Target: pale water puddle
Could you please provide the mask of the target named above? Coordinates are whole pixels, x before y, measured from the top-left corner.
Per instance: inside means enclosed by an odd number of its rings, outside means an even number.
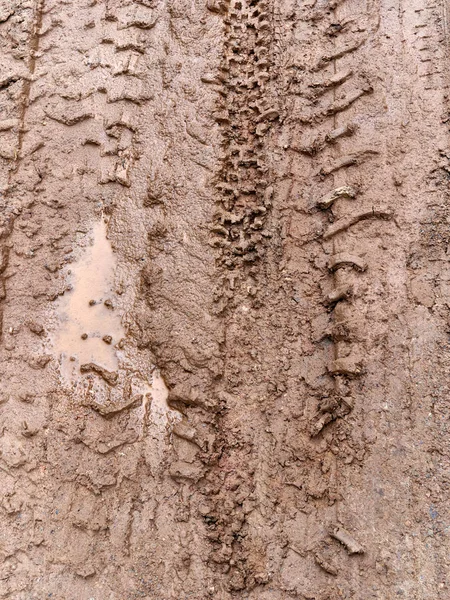
[[[83,379],[79,365],[93,363],[111,372],[117,372],[120,366],[121,351],[118,345],[125,334],[119,313],[114,308],[114,277],[116,266],[116,259],[107,237],[106,223],[103,218],[92,227],[92,243],[78,262],[72,266],[71,275],[72,291],[68,292],[62,297],[58,308],[60,328],[54,339],[54,351],[59,355],[62,377],[68,383],[75,383]],[[145,408],[151,398],[150,412],[153,423],[161,427],[166,426],[170,415],[177,420],[178,413],[170,409],[167,403],[168,389],[156,368],[148,377],[133,377],[133,391],[143,394]],[[98,379],[95,387],[102,397],[101,388],[105,388],[105,383]],[[153,366],[148,364],[149,374]]]
[[[104,304],[110,302],[114,307],[113,295],[114,275],[116,264],[115,257],[106,235],[106,224],[103,219],[93,226],[92,245],[87,248],[81,260],[72,267],[72,282],[73,290],[62,297],[59,310],[61,322],[61,327],[55,342],[55,349],[61,356],[61,372],[63,377],[70,380],[75,376],[78,377],[80,364],[93,362],[110,371],[116,371],[118,367],[117,345],[125,334],[119,314]]]

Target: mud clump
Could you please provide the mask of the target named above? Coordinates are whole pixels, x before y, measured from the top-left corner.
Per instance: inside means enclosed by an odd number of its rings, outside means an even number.
[[[111,372],[98,365],[94,363],[89,363],[80,365],[80,372],[84,374],[93,372],[97,374],[105,381],[110,385],[116,385],[118,380],[119,376],[117,372]]]

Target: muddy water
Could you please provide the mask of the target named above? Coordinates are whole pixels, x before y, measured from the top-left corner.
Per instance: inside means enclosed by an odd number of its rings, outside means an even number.
[[[161,427],[165,427],[170,421],[176,421],[180,419],[181,415],[176,411],[170,408],[167,402],[168,394],[168,390],[163,379],[157,369],[152,374],[150,391],[152,399],[151,412],[151,417],[153,422]]]
[[[78,381],[85,378],[80,372],[80,364],[94,363],[110,371],[124,371],[120,364],[121,352],[118,345],[125,335],[119,312],[115,310],[114,277],[116,266],[116,260],[107,236],[107,222],[103,218],[93,226],[90,244],[81,258],[73,267],[70,273],[72,288],[61,300],[58,309],[60,329],[54,339],[54,350],[59,357],[62,377],[69,383]],[[149,413],[151,421],[162,434],[169,422],[179,419],[177,411],[171,410],[167,403],[168,391],[160,372],[149,364],[147,373],[134,374],[132,381],[133,394],[142,394],[144,411]],[[107,404],[111,401],[108,387],[99,377],[91,383],[91,389],[97,398],[108,397]],[[123,394],[122,377],[115,393]]]
[[[125,334],[119,314],[114,310],[114,298],[113,291],[116,262],[115,257],[107,237],[105,220],[103,218],[93,226],[92,243],[86,250],[80,261],[73,266],[71,274],[72,291],[66,294],[61,300],[59,308],[60,330],[55,338],[54,349],[60,356],[62,374],[67,380],[79,375],[80,364],[93,362],[110,371],[115,371],[118,367],[117,345]]]

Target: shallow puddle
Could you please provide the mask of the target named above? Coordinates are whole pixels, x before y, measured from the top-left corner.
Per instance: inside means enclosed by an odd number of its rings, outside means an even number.
[[[125,368],[123,363],[128,361],[117,346],[125,334],[119,312],[115,310],[114,278],[116,260],[107,236],[106,223],[103,219],[92,228],[91,242],[78,262],[72,266],[70,274],[72,289],[60,299],[58,307],[59,330],[54,336],[54,350],[60,361],[62,377],[74,386],[89,404],[102,414],[112,414],[133,404],[133,398],[142,397],[143,416],[146,421],[146,414],[160,435],[164,435],[169,424],[179,419],[179,413],[167,405],[168,390],[158,370],[149,363],[147,368]],[[110,386],[99,371],[98,367],[105,369],[118,379]],[[88,365],[83,374],[80,370],[80,365]],[[96,365],[94,370],[89,364]]]
[[[157,426],[162,431],[170,424],[180,420],[181,416],[179,412],[171,408],[167,402],[169,392],[165,383],[158,369],[154,369],[149,382],[145,382],[141,380],[139,392],[145,397],[144,406],[147,411],[147,404],[150,403],[148,411],[150,415],[151,422]]]
[[[152,375],[151,386],[152,403],[151,408],[151,416],[154,423],[161,426],[166,426],[171,418],[175,422],[181,418],[180,413],[170,408],[167,402],[168,396],[168,390],[164,381],[159,372],[160,371],[155,370]]]
[[[78,262],[72,266],[71,281],[73,289],[61,298],[58,311],[61,327],[55,338],[54,349],[61,357],[61,374],[68,379],[79,377],[79,364],[95,363],[110,371],[116,371],[118,367],[117,350],[116,346],[125,334],[119,314],[114,310],[114,276],[116,260],[106,234],[106,224],[103,218],[93,226],[92,243]]]

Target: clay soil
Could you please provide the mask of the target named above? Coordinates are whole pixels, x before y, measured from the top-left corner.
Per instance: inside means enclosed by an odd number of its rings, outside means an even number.
[[[0,0],[0,566],[0,597],[9,600],[396,600],[450,600],[450,279],[449,2],[439,0]]]

